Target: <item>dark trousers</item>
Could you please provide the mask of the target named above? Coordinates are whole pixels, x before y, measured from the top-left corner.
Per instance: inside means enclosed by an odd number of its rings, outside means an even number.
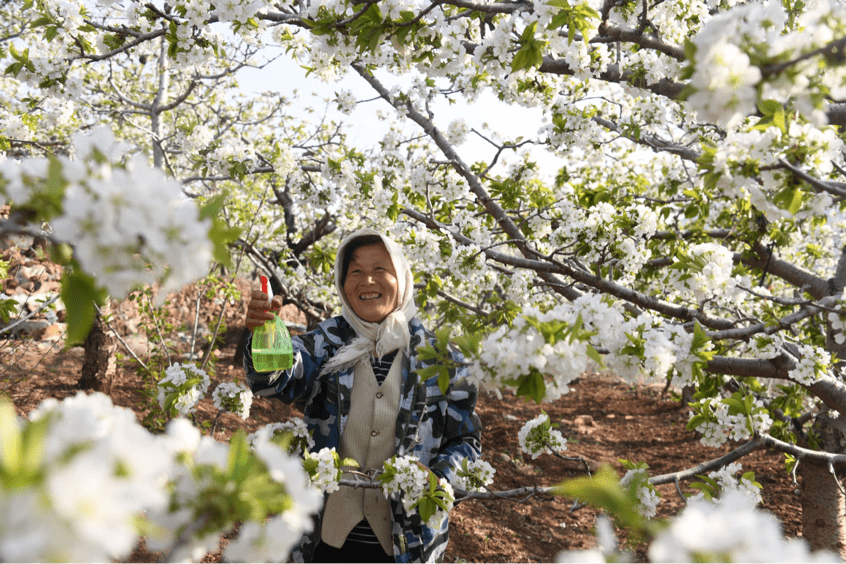
[[[363,542],[353,539],[351,534],[340,549],[320,541],[315,549],[313,562],[324,563],[344,562],[349,563],[387,563],[395,561],[393,554],[387,554],[378,542]],[[367,529],[370,527],[363,521]],[[375,535],[372,540],[376,540]]]

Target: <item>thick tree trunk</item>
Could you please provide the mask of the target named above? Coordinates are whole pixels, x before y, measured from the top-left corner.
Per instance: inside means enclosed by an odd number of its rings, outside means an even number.
[[[98,313],[95,317],[93,326],[84,343],[84,359],[78,386],[81,390],[91,390],[109,394],[116,372],[116,357],[117,341]],[[110,312],[110,306],[108,302],[101,310],[104,315]]]
[[[841,558],[846,558],[846,499],[839,484],[832,475],[827,464],[808,460],[801,460],[798,472],[802,479],[801,497],[802,507],[803,535],[813,550],[829,550],[840,555]],[[845,435],[837,428],[828,417],[822,416],[815,426],[820,435],[823,448],[829,452],[842,452],[841,442]],[[836,468],[838,478],[846,473],[846,469]]]

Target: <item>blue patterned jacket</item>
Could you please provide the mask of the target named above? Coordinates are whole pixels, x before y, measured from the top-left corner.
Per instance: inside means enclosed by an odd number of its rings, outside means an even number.
[[[450,372],[450,385],[445,396],[440,392],[436,376],[422,382],[416,371],[429,366],[435,361],[418,359],[417,350],[421,345],[437,346],[435,337],[415,318],[409,322],[411,337],[411,353],[403,362],[401,396],[395,436],[397,454],[412,454],[439,476],[450,480],[455,469],[465,457],[474,460],[481,456],[480,421],[474,411],[478,390],[467,381],[466,367],[460,367]],[[287,403],[305,401],[304,418],[313,435],[315,452],[325,447],[339,449],[341,437],[350,409],[354,369],[318,376],[324,362],[355,337],[354,329],[340,316],[323,321],[316,330],[292,339],[295,364],[270,385],[269,380],[274,373],[259,373],[255,371],[251,356],[251,334],[246,341],[244,365],[251,390],[257,395],[275,397]],[[417,514],[406,515],[400,502],[392,501],[394,554],[396,562],[437,562],[443,559],[448,540],[448,519],[444,520],[440,530],[431,529],[424,524]],[[310,561],[319,538],[320,514],[314,531],[305,537],[293,554],[294,561]],[[452,357],[460,362],[464,357],[456,350],[450,350]]]

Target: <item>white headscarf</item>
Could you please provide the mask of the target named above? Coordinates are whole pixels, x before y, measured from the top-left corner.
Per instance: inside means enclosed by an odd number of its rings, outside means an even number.
[[[410,347],[410,334],[407,322],[417,314],[414,298],[413,275],[400,246],[389,237],[370,228],[363,228],[346,237],[341,243],[336,254],[335,269],[335,285],[342,302],[341,315],[354,329],[357,336],[348,344],[340,348],[334,356],[326,362],[321,370],[320,375],[342,370],[354,365],[361,360],[368,360],[374,354],[380,358],[386,354],[403,347],[408,355]],[[378,235],[387,249],[393,263],[398,283],[398,299],[396,309],[378,324],[365,321],[356,315],[348,301],[343,288],[342,271],[343,260],[347,245],[355,239],[370,235]]]

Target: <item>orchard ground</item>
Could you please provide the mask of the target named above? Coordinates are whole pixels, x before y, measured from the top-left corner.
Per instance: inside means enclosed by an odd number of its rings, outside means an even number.
[[[536,485],[551,485],[585,474],[584,465],[544,455],[534,460],[520,452],[517,435],[523,424],[545,410],[569,441],[565,456],[585,458],[593,469],[605,462],[624,474],[618,458],[648,462],[651,476],[685,469],[729,451],[731,446],[713,450],[700,444],[696,434],[686,430],[687,410],[676,396],[658,386],[631,385],[610,374],[583,375],[558,402],[539,406],[507,395],[500,399],[488,393],[480,394],[477,410],[483,424],[483,454],[496,470],[493,489],[504,490]],[[446,562],[550,562],[562,550],[586,549],[596,545],[592,532],[598,511],[588,507],[571,511],[573,499],[538,496],[522,501],[472,501],[459,504],[451,514],[450,540]],[[18,413],[24,416],[46,398],[65,398],[78,393],[77,385],[84,357],[81,346],[63,352],[61,336],[48,329],[36,341],[29,338],[0,342],[0,390],[11,396]],[[784,470],[783,454],[759,451],[741,460],[744,471],[754,471],[763,488],[763,508],[775,514],[782,522],[787,537],[801,536],[799,489]],[[243,329],[240,321],[247,305],[244,300],[239,307],[227,306],[222,346],[217,349],[210,390],[223,381],[244,382],[244,373],[235,352]],[[216,438],[223,441],[239,428],[251,432],[264,425],[300,415],[295,408],[274,400],[255,398],[248,421],[229,414],[221,416]],[[188,329],[194,325],[196,287],[189,286],[171,297],[170,311],[175,330],[164,338],[177,346],[173,361],[183,361],[190,344]],[[141,380],[134,360],[120,362],[111,395],[114,403],[134,410],[141,421],[145,414]],[[116,328],[141,355],[149,347],[145,336],[138,333],[138,313],[133,303],[123,302],[114,306]],[[41,290],[43,285],[23,283],[13,275],[22,267],[37,268],[46,262],[6,250],[12,265],[3,289],[9,295]],[[658,507],[658,518],[676,514],[684,506],[673,485],[657,487],[663,498]],[[212,330],[221,306],[202,301],[200,325]],[[216,414],[209,392],[196,412],[197,422],[212,421]],[[156,561],[160,555],[145,550],[142,544],[126,561]],[[632,545],[638,561],[646,559],[645,546]],[[205,561],[220,561],[221,550],[206,556]],[[12,361],[8,355],[11,345],[19,348]],[[238,279],[239,289],[248,289],[248,282]],[[682,484],[684,492],[694,491]]]

